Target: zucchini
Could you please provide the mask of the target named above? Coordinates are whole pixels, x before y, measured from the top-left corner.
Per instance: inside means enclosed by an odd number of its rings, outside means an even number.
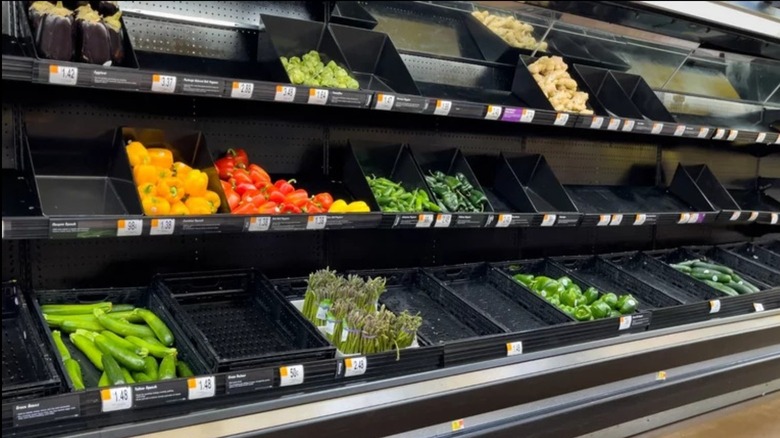
[[[702,280],[709,280],[721,283],[728,283],[732,281],[732,277],[730,275],[721,273],[721,272],[715,270],[707,269],[694,268],[691,273],[692,277]]]
[[[136,383],[136,381],[132,376],[128,370],[122,366],[121,371],[123,376],[126,383],[131,384]]]
[[[743,284],[737,283],[733,281],[731,282],[726,284],[726,286],[731,288],[733,289],[740,294],[746,294],[753,293],[752,289]]]
[[[116,312],[107,313],[107,316],[111,318],[120,319],[126,320],[127,322],[134,323],[144,323],[143,319],[139,316],[135,314],[131,309],[130,311],[126,311]]]
[[[701,260],[695,259],[691,260],[687,260],[682,262],[676,263],[676,265],[681,266],[683,266],[692,267],[693,263],[694,263]]]
[[[152,382],[156,380],[149,377],[149,376],[142,372],[134,372],[136,373],[132,373],[132,375],[136,382],[141,383],[148,382]]]
[[[149,327],[130,323],[122,319],[108,317],[104,311],[100,309],[96,309],[94,313],[100,325],[106,329],[124,337],[128,336],[147,337],[155,337],[155,334]]]
[[[110,382],[109,382],[107,374],[104,372],[103,372],[98,382],[98,387],[105,387],[110,386]]]
[[[128,341],[112,332],[106,330],[99,333],[114,342],[118,346],[132,352],[141,357],[146,357],[149,353],[147,349],[137,346]]]
[[[174,348],[168,348],[159,343],[156,339],[152,338],[143,339],[133,336],[127,336],[125,339],[136,346],[147,349],[150,355],[161,359],[170,354],[177,354],[177,350]]]
[[[177,376],[181,378],[186,377],[192,377],[195,375],[194,374],[186,362],[179,360],[177,360],[176,366],[177,372]]]
[[[76,333],[72,333],[68,336],[71,341],[87,358],[96,368],[102,371],[103,367],[102,358],[103,354],[90,339],[82,335]]]
[[[162,360],[160,364],[158,372],[158,376],[159,380],[165,380],[172,379],[176,377],[176,355],[166,355]]]
[[[144,371],[144,360],[132,351],[123,348],[104,335],[98,335],[95,339],[95,344],[104,355],[110,355],[119,363],[133,371]]]
[[[737,296],[740,294],[733,289],[721,283],[715,281],[709,280],[702,280],[707,284],[712,287],[725,294],[731,296]]]
[[[93,342],[95,338],[99,333],[93,331],[81,329],[77,329],[75,333],[83,336],[87,338]]]
[[[103,366],[106,375],[107,375],[110,385],[121,385],[126,383],[124,376],[119,365],[115,359],[109,354],[104,354],[102,358]]]
[[[131,304],[113,304],[111,309],[110,311],[111,313],[122,312],[129,312],[134,310],[135,306]]]
[[[96,321],[82,320],[73,319],[75,320],[66,320],[62,322],[60,326],[63,331],[70,333],[74,332],[78,329],[86,330],[91,331],[98,331],[102,330],[102,326]]]
[[[64,344],[61,337],[61,332],[57,330],[52,331],[52,336],[56,347],[63,361],[64,361],[72,358],[67,348]]]
[[[77,361],[71,358],[66,358],[63,362],[67,373],[73,385],[75,390],[79,391],[85,389],[83,381],[82,373],[80,365]]]
[[[721,272],[730,275],[735,272],[730,268],[716,264],[699,261],[695,261],[693,264],[693,268],[709,269]]]
[[[154,381],[158,379],[158,366],[157,362],[155,358],[150,356],[144,357],[144,369],[143,374],[145,374],[150,380]]]
[[[112,311],[112,303],[108,302],[100,302],[102,303],[86,304],[52,304],[42,305],[41,308],[42,313],[50,315],[71,315],[92,314],[95,309],[101,309],[106,312]]]
[[[142,318],[155,334],[156,338],[160,340],[162,344],[168,347],[172,346],[174,342],[174,337],[172,333],[165,323],[156,315],[152,312],[148,310],[139,308],[134,310],[134,313]]]

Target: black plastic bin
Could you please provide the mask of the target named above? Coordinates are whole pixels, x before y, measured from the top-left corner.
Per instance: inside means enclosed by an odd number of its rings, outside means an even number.
[[[722,223],[737,222],[746,222],[749,218],[749,214],[741,212],[740,207],[734,199],[713,174],[706,164],[699,164],[701,165],[681,166],[712,205],[721,212],[717,215],[717,221]]]
[[[611,71],[610,73],[620,86],[623,91],[644,116],[653,121],[676,123],[676,121],[666,108],[652,89],[641,76],[622,72]]]
[[[754,263],[759,264],[768,269],[774,272],[780,272],[780,254],[779,254],[761,246],[748,243],[741,243],[737,244],[720,245],[719,247],[727,252],[743,257]]]
[[[4,283],[2,307],[3,318],[2,333],[2,399],[4,404],[8,401],[42,397],[58,393],[64,388],[61,378],[62,368],[55,366],[56,357],[51,342],[44,342],[39,321],[34,321],[19,287],[14,283]]]
[[[542,24],[535,22],[527,17],[516,18],[533,27],[532,35],[537,42],[537,48],[520,48],[512,46],[505,41],[497,34],[470,13],[466,13],[470,16],[464,19],[464,23],[471,33],[482,54],[486,60],[512,64],[516,63],[519,55],[530,55],[536,52],[541,55],[545,55],[547,50],[537,50],[548,25],[547,23]],[[486,11],[491,14],[496,15],[514,15],[510,12],[506,12],[489,8],[480,5],[474,7],[475,11]]]
[[[780,287],[780,272],[763,266],[748,259],[732,253],[720,247],[692,247],[684,248],[691,253],[696,255],[700,255],[716,263],[729,267],[733,269],[747,280],[751,281],[757,280],[758,284],[753,283],[760,289],[766,289],[776,287]]]
[[[336,1],[330,16],[330,22],[342,25],[364,28],[365,29],[373,29],[377,24],[376,20],[358,1]]]
[[[3,106],[3,124],[8,127],[9,139],[4,137],[4,141],[12,142],[13,151],[17,154],[16,163],[10,162],[6,168],[5,161],[2,171],[2,190],[3,194],[2,205],[2,217],[17,216],[38,216],[42,215],[37,185],[34,176],[30,152],[21,122],[21,115],[9,107]]]
[[[596,99],[611,113],[619,117],[643,120],[643,114],[634,104],[626,94],[609,70],[595,67],[574,64],[570,66],[569,71],[571,75],[580,86],[582,91],[589,93],[589,100]]]
[[[180,322],[189,339],[204,358],[209,369],[214,372],[228,371],[302,361],[310,361],[333,358],[336,351],[320,334],[260,273],[250,269],[243,270],[162,275],[155,278],[155,287],[159,289],[160,296],[170,311]]]
[[[145,308],[155,313],[167,325],[174,335],[174,346],[178,352],[177,357],[187,363],[196,375],[202,375],[210,371],[185,334],[186,329],[177,322],[157,295],[147,288],[132,288],[69,289],[71,290],[36,290],[33,294],[33,304],[38,321],[45,329],[45,333],[51,348],[55,348],[50,329],[44,319],[40,306],[46,304],[67,304],[109,302],[116,304],[131,304],[137,307]],[[81,352],[71,343],[67,334],[63,333],[62,338],[63,342],[73,358],[77,360],[81,366],[83,381],[87,389],[96,388],[101,374]],[[56,355],[56,362],[65,378],[68,388],[73,391],[73,385],[58,355]]]

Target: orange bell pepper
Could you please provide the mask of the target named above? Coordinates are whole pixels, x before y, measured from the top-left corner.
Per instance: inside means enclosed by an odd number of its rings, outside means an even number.
[[[149,196],[142,200],[142,204],[145,215],[165,215],[169,213],[171,208],[170,203],[166,200],[160,197],[156,196]]]
[[[156,185],[160,178],[160,173],[157,167],[153,165],[149,164],[141,164],[136,166],[133,170],[133,175],[136,185],[139,186],[149,183]]]
[[[147,150],[143,145],[143,144],[137,141],[134,141],[129,143],[126,147],[127,154],[130,162],[131,168],[141,164],[149,164],[151,159]]]
[[[185,187],[185,191],[188,195],[198,197],[206,194],[208,183],[208,175],[200,170],[194,169],[187,176],[184,182]]]
[[[137,186],[137,187],[140,198],[143,199],[149,196],[154,196],[157,192],[155,184],[151,183],[145,183]]]
[[[183,182],[179,178],[173,177],[169,177],[160,180],[157,185],[157,195],[164,198],[171,203],[174,203],[181,200],[185,194]]]
[[[171,205],[171,208],[169,214],[174,215],[190,215],[189,210],[183,202],[179,201]]]
[[[200,197],[190,197],[185,201],[185,205],[188,209],[190,214],[195,215],[205,215],[212,214],[212,204],[204,198]]]
[[[183,181],[186,177],[188,173],[192,171],[192,167],[182,162],[178,161],[174,162],[172,167],[174,176],[179,178]]]
[[[173,165],[173,156],[172,151],[162,148],[151,148],[147,149],[150,159],[150,163],[159,167],[166,169],[171,169]]]
[[[220,196],[214,191],[207,190],[204,195],[203,198],[210,203],[211,207],[211,212],[216,213],[221,204]]]

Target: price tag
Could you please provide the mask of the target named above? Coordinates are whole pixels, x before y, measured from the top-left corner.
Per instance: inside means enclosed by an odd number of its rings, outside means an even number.
[[[500,117],[502,113],[502,107],[500,106],[489,105],[487,108],[487,113],[486,111],[485,119],[490,120],[498,120]]]
[[[724,138],[726,131],[724,128],[717,128],[715,133],[713,137],[711,138],[714,140],[719,140]]]
[[[591,130],[592,129],[600,129],[603,124],[604,118],[599,116],[593,116],[590,125]]]
[[[445,228],[450,226],[452,215],[450,214],[440,214],[442,213],[436,215],[436,221],[434,225],[434,228]]]
[[[631,326],[632,320],[632,316],[631,315],[627,315],[625,316],[621,316],[619,319],[619,331],[625,330],[630,328]]]
[[[151,91],[156,92],[167,93],[171,93],[175,92],[175,89],[177,80],[176,76],[172,76],[164,75],[154,74],[152,78],[152,82]]]
[[[555,118],[554,125],[559,126],[565,126],[569,119],[569,114],[567,113],[557,113]]]
[[[735,221],[738,220],[741,214],[742,213],[738,211],[734,211],[731,216],[729,220],[731,221]]]
[[[665,381],[667,377],[667,373],[664,371],[660,371],[656,373],[655,381]]]
[[[531,109],[523,108],[521,113],[520,122],[529,123],[533,121],[535,114],[535,110]]]
[[[662,132],[664,125],[663,123],[653,123],[653,125],[651,131],[652,134],[659,134]]]
[[[206,377],[189,378],[187,382],[188,386],[188,400],[191,400],[214,397],[215,393],[216,385],[214,376],[204,376]]]
[[[326,324],[324,328],[324,330],[327,334],[332,336],[335,330],[335,327],[336,321],[332,319],[327,319],[327,316],[326,318]]]
[[[757,137],[756,140],[757,143],[762,143],[765,141],[767,134],[766,132],[760,132]]]
[[[386,94],[379,93],[377,96],[377,101],[375,109],[382,110],[391,110],[394,104],[395,96]]]
[[[739,130],[730,130],[729,134],[727,138],[728,141],[732,141],[736,139],[739,133]]]
[[[280,377],[280,386],[290,386],[299,385],[304,382],[304,369],[303,365],[294,365],[290,366],[279,367]]]
[[[688,213],[681,213],[679,218],[677,222],[679,224],[686,224],[689,222],[690,218],[690,214]]]
[[[675,129],[673,135],[676,136],[682,136],[685,131],[686,127],[685,125],[678,125]]]
[[[702,126],[699,130],[698,134],[698,138],[706,138],[709,132],[709,128],[703,127]]]
[[[248,231],[253,232],[262,231],[266,231],[270,229],[271,218],[266,216],[267,217],[253,217],[249,219]]]
[[[622,131],[626,132],[630,132],[633,131],[635,125],[635,121],[633,120],[624,120],[624,124],[622,128]]]
[[[451,428],[452,432],[461,430],[465,428],[465,424],[463,419],[459,419],[451,422]]]
[[[445,100],[437,100],[436,107],[434,111],[434,115],[447,116],[451,110],[452,102]]]
[[[274,101],[287,102],[293,102],[296,94],[296,88],[293,86],[277,85],[275,91]]]
[[[507,356],[510,356],[519,355],[523,353],[523,345],[522,341],[515,341],[517,342],[512,342],[506,343]]]
[[[623,218],[623,214],[613,214],[611,218],[611,220],[609,224],[611,226],[617,226],[621,224]]]
[[[552,226],[555,224],[557,217],[555,214],[545,214],[542,221],[541,226]]]
[[[358,356],[344,359],[345,371],[345,377],[350,377],[357,376],[365,374],[367,367],[367,362],[366,357],[362,356]]]
[[[418,215],[418,221],[416,225],[417,228],[426,228],[431,226],[433,222],[434,218],[433,214],[422,214]]]
[[[601,215],[599,216],[599,220],[597,224],[597,226],[605,226],[609,225],[611,218],[611,216],[607,214],[605,215]]]
[[[510,214],[499,214],[498,217],[497,224],[496,222],[496,227],[500,227],[502,228],[507,227],[511,224],[513,216]]]
[[[101,398],[102,412],[109,412],[130,409],[132,406],[132,387],[125,386],[123,387],[114,387],[100,390]]]
[[[50,65],[49,68],[49,83],[63,85],[76,85],[78,77],[78,67]]]
[[[636,226],[642,225],[646,222],[647,216],[646,218],[646,214],[636,214],[634,223],[632,224]]]
[[[691,213],[688,222],[689,224],[693,224],[698,223],[699,217],[699,213]]]
[[[329,94],[328,90],[311,88],[309,92],[308,104],[325,105],[327,102],[328,94]]]
[[[763,304],[761,303],[753,303],[753,305],[755,312],[762,312],[765,310]]]
[[[327,216],[323,215],[316,216],[309,216],[307,221],[306,228],[308,230],[320,230],[325,228],[327,220]]]
[[[717,313],[720,311],[721,307],[721,303],[719,299],[715,299],[717,300],[710,300],[709,302],[710,308],[709,313],[712,314]]]
[[[780,134],[778,134],[778,136],[775,141],[774,143],[776,144],[780,144]]]
[[[759,212],[757,211],[752,211],[748,219],[748,222],[752,222],[756,220],[758,218],[759,214]]]
[[[771,217],[770,222],[773,226],[774,225],[778,223],[779,217],[778,213],[771,213]]]
[[[117,237],[140,236],[142,231],[142,220],[138,219],[124,220],[126,219],[121,219],[117,221]]]
[[[607,130],[618,130],[618,129],[620,125],[620,119],[612,118],[611,117],[608,123]]]
[[[171,218],[167,218],[165,219],[152,219],[150,231],[150,235],[172,235],[174,231],[175,227],[175,219]]]
[[[252,98],[254,88],[254,84],[250,82],[241,82],[233,81],[230,96],[233,98],[248,99]]]

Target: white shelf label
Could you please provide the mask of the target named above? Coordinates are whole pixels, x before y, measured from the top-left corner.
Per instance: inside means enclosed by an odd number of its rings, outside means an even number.
[[[732,141],[736,139],[739,133],[739,130],[731,130],[727,138],[728,141]]]
[[[451,222],[452,216],[451,214],[443,214],[439,213],[436,217],[436,221],[434,225],[434,228],[444,228],[449,227]]]
[[[776,138],[774,143],[776,144],[780,144],[780,135],[779,133],[777,138]]]
[[[721,307],[721,302],[718,298],[714,300],[710,300],[709,302],[710,308],[709,313],[712,314],[717,313],[720,311]]]
[[[366,357],[362,356],[358,356],[344,359],[345,371],[345,377],[349,377],[358,376],[365,374],[367,367],[367,362]]]
[[[254,84],[250,82],[241,82],[233,81],[230,95],[232,98],[247,99],[251,99],[253,94]]]
[[[545,214],[542,221],[541,226],[552,226],[556,223],[557,215],[553,214]]]
[[[569,114],[567,113],[557,113],[555,118],[554,125],[559,126],[563,126],[568,122],[569,118]]]
[[[520,122],[529,123],[533,121],[535,114],[535,110],[531,109],[523,108],[521,112]]]
[[[132,408],[132,387],[126,386],[121,387],[113,387],[100,390],[101,398],[102,412],[110,412],[129,409]]]
[[[327,216],[323,215],[319,215],[315,216],[309,216],[307,221],[306,228],[308,230],[321,230],[325,228],[327,221]]]
[[[767,133],[765,132],[760,132],[757,137],[756,140],[757,143],[763,143],[766,139]]]
[[[507,227],[511,224],[513,216],[510,214],[499,214],[498,217],[496,225],[497,228],[502,228]]]
[[[675,129],[674,133],[672,134],[675,136],[681,136],[684,134],[686,127],[685,125],[678,125]]]
[[[451,429],[453,432],[462,430],[465,428],[465,424],[463,419],[459,419],[451,422]]]
[[[166,93],[174,93],[176,85],[177,80],[176,76],[154,74],[152,78],[152,82],[151,91],[155,92]]]
[[[216,384],[214,376],[207,376],[203,377],[189,378],[187,382],[188,386],[188,400],[192,400],[213,397],[215,394]]]
[[[622,128],[622,131],[627,132],[632,132],[635,126],[635,121],[633,120],[624,120],[624,124]]]
[[[590,125],[591,130],[592,129],[599,129],[603,126],[604,118],[599,116],[593,116]]]
[[[510,356],[519,355],[523,353],[523,345],[522,341],[517,341],[515,342],[510,342],[506,344],[507,356]]]
[[[761,303],[753,303],[753,305],[755,312],[762,312],[765,310],[763,304]]]
[[[375,109],[382,110],[391,110],[394,104],[395,96],[386,94],[379,93],[377,96],[377,101]]]
[[[647,216],[646,218],[646,214],[636,214],[635,219],[633,225],[637,226],[642,225],[646,222]]]
[[[274,101],[287,102],[293,102],[296,94],[296,89],[294,86],[276,85],[275,92]]]
[[[603,214],[599,216],[599,220],[597,224],[597,226],[605,226],[609,225],[611,218],[611,216],[607,214]]]
[[[117,237],[123,237],[140,236],[142,231],[142,225],[143,221],[140,219],[131,219],[129,220],[121,219],[117,221]]]
[[[737,211],[734,211],[731,216],[729,220],[731,221],[735,221],[739,219],[741,212]]]
[[[416,226],[418,228],[426,228],[431,226],[433,222],[434,218],[434,214],[422,214],[418,215],[418,220]]]
[[[779,217],[778,213],[771,213],[771,217],[770,222],[773,226],[774,225],[778,223]]]
[[[500,117],[502,113],[502,108],[501,106],[489,105],[487,108],[487,113],[486,111],[485,119],[490,120],[498,120]]]
[[[691,213],[688,222],[689,224],[693,224],[698,223],[699,217],[700,219],[700,214],[698,213]]]
[[[618,129],[620,125],[620,119],[614,118],[610,118],[609,122],[608,123],[607,130],[618,130]]]
[[[175,219],[171,218],[166,218],[164,219],[152,219],[151,222],[150,235],[172,235],[174,231],[175,227]]]
[[[653,123],[653,125],[651,131],[652,134],[659,134],[662,132],[664,125],[663,123]]]
[[[49,83],[63,85],[76,85],[78,77],[78,67],[50,65],[49,68]]]
[[[688,213],[681,213],[679,218],[677,222],[679,224],[687,224],[690,220],[690,214]]]
[[[759,214],[759,212],[757,211],[752,211],[748,219],[748,222],[752,222],[756,220],[758,218]]]
[[[706,138],[709,132],[709,128],[703,127],[702,126],[699,130],[698,134],[698,138]]]
[[[627,315],[625,316],[621,316],[619,320],[619,327],[618,329],[622,331],[630,328],[632,323],[632,317],[631,315]]]
[[[271,218],[266,216],[267,217],[253,217],[249,219],[248,231],[252,232],[265,231],[270,229]]]
[[[447,116],[451,110],[452,102],[445,100],[437,100],[436,105],[434,112],[434,115]]]
[[[614,214],[611,216],[611,220],[609,224],[611,226],[617,226],[621,224],[623,218],[623,214]]]
[[[715,133],[713,137],[711,138],[714,140],[719,140],[725,137],[726,131],[724,128],[717,128]]]
[[[304,382],[304,365],[292,365],[290,366],[284,366],[279,368],[280,376],[280,386],[290,386],[299,385]]]
[[[311,88],[309,91],[308,104],[325,105],[327,102],[328,94],[329,94],[328,90]]]
[[[658,381],[665,381],[667,378],[667,373],[664,371],[660,371],[656,373],[655,380]]]

